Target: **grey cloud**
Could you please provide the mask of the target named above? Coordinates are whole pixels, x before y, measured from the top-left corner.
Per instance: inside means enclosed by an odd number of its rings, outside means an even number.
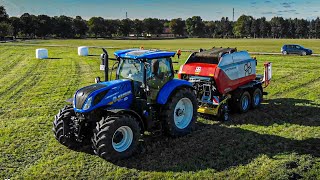
[[[273,14],[275,13],[268,11],[270,12],[263,12],[260,14],[267,15]]]
[[[291,8],[293,3],[294,2],[285,2],[283,3],[279,3],[285,8]]]

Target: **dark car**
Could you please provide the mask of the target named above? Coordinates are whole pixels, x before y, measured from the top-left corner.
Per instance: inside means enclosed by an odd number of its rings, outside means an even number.
[[[284,55],[291,54],[306,55],[311,55],[313,53],[311,49],[303,48],[305,47],[298,45],[292,44],[290,45],[284,45],[281,49],[281,53]]]

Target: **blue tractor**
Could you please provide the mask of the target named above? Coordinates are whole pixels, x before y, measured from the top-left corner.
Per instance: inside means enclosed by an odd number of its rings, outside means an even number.
[[[184,80],[174,79],[174,71],[171,58],[176,53],[156,50],[145,50],[135,49],[121,50],[114,53],[116,62],[113,66],[114,68],[117,64],[115,80],[108,81],[109,70],[108,65],[110,60],[107,51],[103,49],[104,53],[101,55],[102,63],[100,69],[105,71],[105,81],[101,83],[100,78],[96,78],[96,84],[79,89],[69,101],[72,105],[64,107],[55,117],[53,124],[53,131],[57,140],[62,144],[70,148],[78,148],[90,142],[95,153],[104,159],[112,161],[127,158],[136,152],[140,137],[146,132],[150,132],[155,134],[162,133],[175,137],[186,135],[191,132],[194,126],[197,116],[198,103],[191,83]]]

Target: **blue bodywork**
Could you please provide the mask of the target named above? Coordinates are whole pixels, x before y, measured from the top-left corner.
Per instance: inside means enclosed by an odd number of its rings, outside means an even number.
[[[165,57],[173,57],[175,54],[175,52],[171,52],[155,50],[149,50],[131,49],[126,49],[128,50],[124,50],[116,51],[114,54],[116,57],[132,59],[153,59]]]
[[[93,85],[82,88],[77,91],[74,97],[73,103],[75,112],[80,113],[88,113],[100,108],[107,110],[111,110],[120,109],[130,110],[132,104],[134,99],[133,88],[133,84],[132,80],[126,79],[122,79],[118,80],[110,81],[98,83],[98,85]],[[129,49],[117,51],[113,54],[118,58],[131,59],[136,59],[138,60],[143,59],[145,60],[150,59],[165,58],[174,56],[176,54],[174,52],[160,51],[142,50],[138,49]],[[185,86],[192,87],[191,83],[187,81],[178,79],[172,79],[165,84],[162,88],[158,94],[156,102],[159,104],[164,105],[170,97],[173,91],[180,87]],[[79,105],[84,101],[83,105],[80,105],[77,109],[77,95],[81,100],[81,97],[83,101],[79,101]],[[86,93],[86,96],[82,95]]]
[[[132,103],[133,99],[133,95],[132,84],[131,80],[124,79],[118,80],[103,82],[99,83],[105,85],[105,88],[102,88],[91,93],[86,100],[85,105],[92,96],[92,100],[90,108],[86,109],[85,111],[82,107],[82,109],[77,109],[75,106],[76,102],[76,98],[74,96],[74,108],[75,112],[81,113],[85,113],[90,112],[95,109],[103,107],[106,109],[129,109]],[[108,91],[106,94],[98,104],[92,105],[94,100],[99,93],[104,92],[104,91]],[[79,90],[75,93],[77,94]]]
[[[189,82],[184,80],[176,79],[172,79],[172,80],[167,82],[162,88],[159,93],[157,97],[157,103],[162,105],[166,104],[166,103],[170,96],[172,92],[178,88],[179,87],[185,86],[192,87],[192,84]]]

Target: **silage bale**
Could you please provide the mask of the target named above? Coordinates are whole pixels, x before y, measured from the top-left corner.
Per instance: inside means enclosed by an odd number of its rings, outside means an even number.
[[[89,54],[89,48],[85,46],[80,46],[82,47],[78,47],[78,55],[81,56],[88,56]]]
[[[36,58],[39,59],[47,59],[48,57],[48,50],[43,48],[39,48],[41,49],[36,49]]]

